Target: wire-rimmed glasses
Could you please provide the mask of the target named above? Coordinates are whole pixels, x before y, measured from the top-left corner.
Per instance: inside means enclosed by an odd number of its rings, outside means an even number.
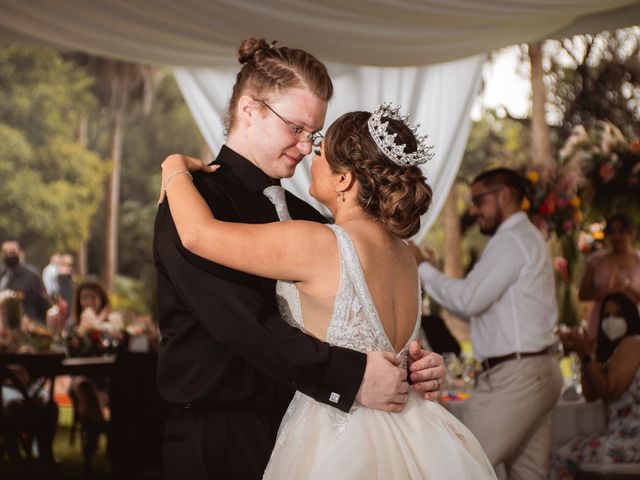
[[[266,107],[284,123],[285,123],[296,140],[300,142],[310,142],[313,147],[319,147],[323,139],[323,135],[318,132],[309,132],[300,126],[284,118],[265,102],[260,100],[254,99]]]

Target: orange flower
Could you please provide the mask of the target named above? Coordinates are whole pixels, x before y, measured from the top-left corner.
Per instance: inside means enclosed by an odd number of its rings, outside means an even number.
[[[527,211],[531,208],[531,204],[528,198],[526,197],[524,197],[521,204],[521,209],[525,211]]]
[[[533,184],[537,184],[538,183],[540,178],[540,174],[536,171],[535,170],[531,170],[527,172],[527,177]]]
[[[576,208],[579,208],[581,204],[581,200],[579,196],[575,196],[569,201],[570,205]]]

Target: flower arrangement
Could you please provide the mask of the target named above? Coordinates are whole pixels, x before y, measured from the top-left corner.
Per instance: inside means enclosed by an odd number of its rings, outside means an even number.
[[[558,168],[544,171],[540,168],[530,167],[524,172],[529,184],[528,194],[523,201],[522,209],[526,211],[535,225],[548,237],[553,232],[559,237],[568,235],[581,225],[583,218],[583,214],[581,208],[582,202],[578,192],[584,178],[577,162],[562,162]]]
[[[15,353],[20,352],[24,353],[31,352],[40,352],[50,350],[53,336],[49,330],[45,326],[30,320],[23,314],[22,305],[23,295],[19,292],[8,289],[0,292],[0,349]]]
[[[0,332],[4,332],[10,329],[20,328],[22,317],[22,296],[21,292],[17,292],[9,289],[6,289],[0,292]]]
[[[595,222],[588,225],[586,231],[584,230],[580,231],[578,235],[578,249],[584,254],[588,254],[600,249],[603,248],[605,235],[604,230],[605,225],[604,222]]]
[[[627,140],[618,128],[606,121],[600,121],[595,129],[588,132],[583,126],[575,127],[560,152],[560,157],[572,160],[576,159],[582,163],[585,181],[582,195],[597,213],[601,215],[619,209],[640,208],[640,139]]]
[[[67,338],[67,342],[69,353],[74,356],[80,356],[101,355],[114,352],[118,347],[123,337],[121,316],[116,313],[110,313],[106,311],[96,313],[92,308],[87,308],[80,314],[80,321],[70,332]]]
[[[159,333],[157,327],[148,316],[139,316],[129,311],[123,312],[117,311],[102,315],[87,309],[82,313],[79,324],[73,328],[67,340],[69,352],[75,356],[101,355],[114,353],[122,346],[131,350],[132,341],[144,338],[146,349],[157,347],[159,340]]]

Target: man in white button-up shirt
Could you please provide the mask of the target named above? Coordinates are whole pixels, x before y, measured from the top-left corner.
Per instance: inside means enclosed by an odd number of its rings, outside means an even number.
[[[464,422],[476,435],[494,466],[504,462],[511,479],[546,479],[551,440],[550,413],[559,398],[562,380],[558,365],[549,348],[554,341],[553,332],[557,317],[553,269],[545,243],[540,233],[520,209],[525,190],[524,179],[514,171],[501,168],[485,172],[476,178],[471,187],[471,214],[475,217],[483,234],[492,236],[481,258],[465,279],[448,278],[428,262],[421,262],[419,270],[424,287],[435,300],[454,314],[470,321],[472,344],[476,358],[483,363],[483,372],[479,375],[475,391],[465,407]]]

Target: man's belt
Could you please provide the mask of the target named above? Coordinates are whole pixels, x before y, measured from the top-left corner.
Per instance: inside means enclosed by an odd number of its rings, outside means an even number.
[[[552,353],[552,347],[546,347],[540,351],[534,352],[519,352],[508,354],[503,356],[495,357],[491,357],[484,360],[481,364],[484,371],[488,370],[501,363],[508,361],[517,359],[550,354]]]

